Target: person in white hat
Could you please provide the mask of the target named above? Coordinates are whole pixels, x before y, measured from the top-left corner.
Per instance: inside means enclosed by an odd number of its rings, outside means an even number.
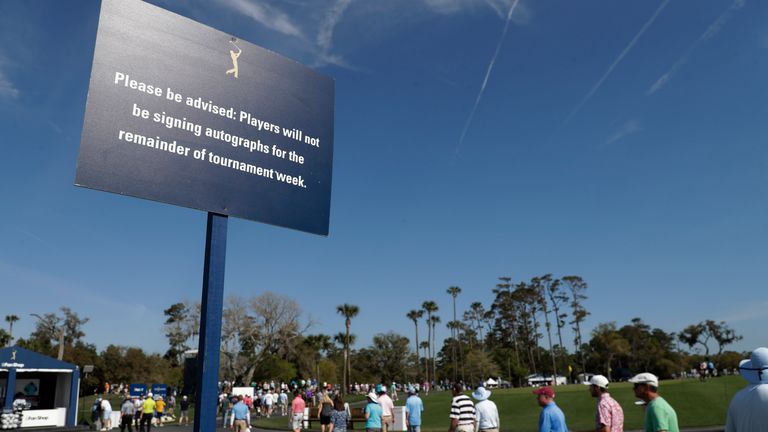
[[[739,370],[742,376],[748,383],[746,387],[735,394],[729,406],[725,432],[748,432],[765,430],[768,424],[768,348],[760,347],[753,351],[749,360],[742,360],[739,366]]]
[[[646,403],[646,409],[644,423],[646,432],[679,432],[678,419],[675,411],[658,393],[658,378],[654,375],[650,373],[641,373],[627,380],[634,384],[634,390],[635,396]]]
[[[492,401],[488,399],[491,395],[491,391],[488,390],[481,386],[472,393],[472,397],[478,402],[475,405],[477,430],[481,432],[498,432],[500,426],[498,410],[496,404]]]
[[[367,395],[368,402],[364,409],[364,413],[366,421],[366,432],[381,432],[382,428],[382,409],[378,401],[378,396],[373,391]]]
[[[394,404],[387,392],[387,388],[385,385],[381,385],[377,390],[378,396],[378,403],[382,410],[381,429],[382,427],[382,432],[386,432],[394,427]]]
[[[590,393],[593,397],[598,399],[595,422],[597,432],[623,432],[624,415],[623,410],[617,401],[611,397],[608,391],[609,382],[607,378],[601,375],[594,375],[589,381],[584,384],[589,386]]]

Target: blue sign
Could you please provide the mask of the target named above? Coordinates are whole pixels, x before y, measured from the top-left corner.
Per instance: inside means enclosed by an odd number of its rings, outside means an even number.
[[[103,0],[75,180],[76,185],[257,221],[323,235],[329,231],[334,125],[335,81],[292,60],[139,0]]]
[[[140,397],[146,395],[147,391],[147,385],[145,384],[130,384],[129,388],[129,392],[131,396]]]
[[[151,388],[152,393],[154,397],[161,396],[165,398],[166,396],[167,398],[167,385],[163,384],[153,384]]]

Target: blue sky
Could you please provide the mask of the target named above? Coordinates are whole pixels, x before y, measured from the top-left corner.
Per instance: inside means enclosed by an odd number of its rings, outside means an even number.
[[[637,316],[670,332],[705,319],[727,320],[745,339],[735,348],[749,350],[765,343],[768,217],[768,97],[768,3],[754,0],[596,1],[562,2],[547,0],[272,0],[187,0],[151,2],[314,67],[336,80],[336,134],[330,236],[326,238],[231,218],[226,273],[226,292],[248,297],[268,290],[294,297],[317,323],[312,332],[337,333],[344,326],[334,307],[345,302],[360,305],[361,313],[352,326],[363,345],[377,332],[392,330],[411,336],[413,325],[404,315],[429,298],[439,303],[444,323],[449,319],[451,284],[464,288],[457,305],[463,310],[473,301],[490,302],[497,277],[507,275],[519,280],[546,273],[582,275],[589,284],[589,327],[612,320],[622,324]],[[97,25],[97,1],[19,1],[0,1],[0,195],[4,204],[0,217],[0,313],[22,316],[14,332],[25,337],[34,325],[29,313],[45,313],[66,305],[90,319],[86,338],[101,348],[110,343],[140,346],[151,351],[165,351],[162,310],[178,300],[200,298],[206,216],[203,212],[74,187],[73,181]]]

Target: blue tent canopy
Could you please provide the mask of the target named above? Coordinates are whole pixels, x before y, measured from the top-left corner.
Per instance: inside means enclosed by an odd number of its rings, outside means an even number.
[[[7,377],[4,408],[11,408],[13,397],[16,386],[16,373],[24,373],[43,374],[47,373],[58,374],[59,379],[64,381],[61,385],[65,392],[68,386],[68,403],[66,415],[66,426],[75,426],[76,422],[80,374],[77,366],[70,363],[64,362],[20,347],[14,346],[0,349],[0,372],[7,372]],[[59,407],[67,403],[65,401],[61,401]],[[68,379],[65,374],[72,374]]]

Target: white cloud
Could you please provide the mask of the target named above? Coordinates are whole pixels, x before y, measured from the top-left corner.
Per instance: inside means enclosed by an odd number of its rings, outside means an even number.
[[[298,25],[292,21],[288,14],[267,5],[247,0],[233,0],[223,1],[219,0],[221,4],[226,5],[238,12],[247,16],[268,28],[287,35],[303,38],[303,33]]]
[[[622,139],[627,136],[638,132],[642,130],[639,121],[635,119],[631,119],[620,126],[606,141],[607,145],[614,143]]]
[[[763,320],[768,318],[768,301],[758,301],[756,302],[752,302],[743,305],[736,310],[732,310],[724,316],[719,318],[718,321],[724,321],[729,323],[756,320],[758,319]]]
[[[667,84],[680,68],[686,63],[688,58],[698,45],[712,38],[717,35],[730,18],[733,12],[742,8],[745,4],[745,0],[735,0],[732,4],[710,24],[701,36],[694,41],[678,60],[674,62],[672,66],[652,84],[646,94],[651,95],[660,90],[663,86]]]
[[[0,52],[0,99],[10,98],[14,99],[18,97],[20,93],[18,89],[14,83],[7,77],[6,66],[9,64]]]
[[[336,0],[320,24],[316,40],[320,51],[318,57],[317,62],[319,66],[326,64],[334,64],[340,66],[349,67],[342,57],[331,53],[333,42],[333,34],[336,26],[339,22],[344,12],[352,2],[352,0]]]

